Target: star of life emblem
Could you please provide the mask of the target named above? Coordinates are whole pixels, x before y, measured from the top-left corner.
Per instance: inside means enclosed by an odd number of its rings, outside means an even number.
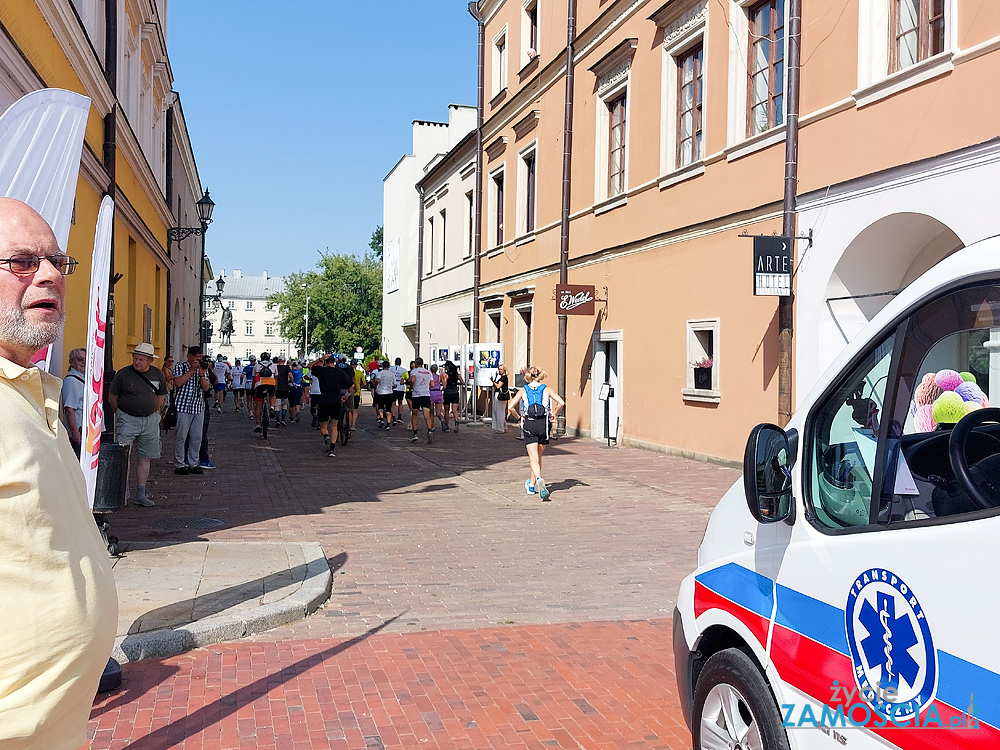
[[[846,632],[856,680],[862,696],[881,715],[903,721],[919,713],[933,699],[938,668],[937,657],[924,611],[911,588],[893,572],[874,567],[860,574],[851,587],[846,606]]]

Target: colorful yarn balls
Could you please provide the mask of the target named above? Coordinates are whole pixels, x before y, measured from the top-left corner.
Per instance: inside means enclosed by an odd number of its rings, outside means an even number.
[[[965,381],[957,371],[948,369],[943,369],[938,372],[934,379],[935,384],[945,391],[953,391]]]
[[[959,373],[960,377],[967,382],[977,383],[977,379],[973,373],[965,371]]]
[[[943,391],[935,382],[935,373],[927,373],[923,377],[915,392],[913,400],[915,407],[919,408],[925,405],[930,405]]]
[[[964,401],[963,404],[966,414],[973,413],[971,412],[984,408],[981,404],[974,401]]]
[[[951,424],[956,423],[966,414],[963,399],[956,393],[952,391],[947,391],[936,399],[932,407],[932,417],[935,424]]]

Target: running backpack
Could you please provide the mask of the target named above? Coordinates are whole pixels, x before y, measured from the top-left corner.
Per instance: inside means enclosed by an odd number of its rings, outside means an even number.
[[[261,370],[259,372],[259,377],[262,379],[270,379],[274,377],[272,369],[270,364],[262,364]]]
[[[524,392],[527,405],[525,411],[525,417],[536,419],[547,417],[548,411],[543,401],[546,386],[542,385],[536,388],[525,387]]]

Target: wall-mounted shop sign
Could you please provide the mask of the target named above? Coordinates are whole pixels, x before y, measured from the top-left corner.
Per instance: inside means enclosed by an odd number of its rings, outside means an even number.
[[[754,295],[759,296],[791,296],[792,261],[792,244],[793,238],[781,236],[754,236]]]
[[[595,311],[594,303],[596,298],[594,285],[560,285],[556,286],[556,299],[557,315],[593,315]]]

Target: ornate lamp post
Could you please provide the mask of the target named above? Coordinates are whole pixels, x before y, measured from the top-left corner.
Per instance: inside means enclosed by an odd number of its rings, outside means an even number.
[[[200,227],[172,227],[168,229],[168,241],[179,242],[193,235],[202,237],[200,283],[201,290],[205,289],[204,269],[205,251],[205,245],[204,236],[208,226],[212,221],[212,214],[216,204],[212,200],[207,188],[204,194],[196,203],[200,223]],[[205,336],[206,330],[211,328],[210,322],[205,319],[205,297],[210,295],[202,294],[199,319],[202,321],[200,342],[203,346],[209,342]],[[221,288],[219,292],[221,297]]]

